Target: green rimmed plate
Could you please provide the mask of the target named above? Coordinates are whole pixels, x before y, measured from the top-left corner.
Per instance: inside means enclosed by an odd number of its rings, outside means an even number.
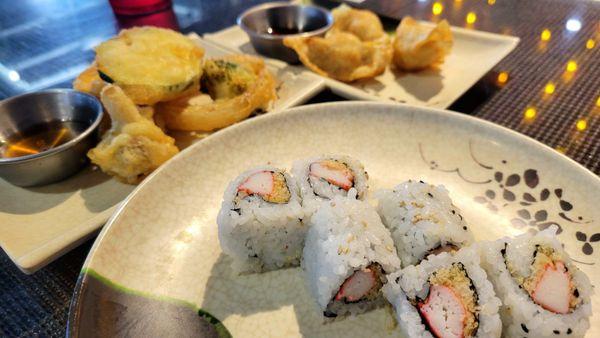
[[[491,239],[556,225],[561,229],[560,237],[567,250],[594,282],[600,277],[598,259],[600,232],[600,210],[595,206],[600,197],[600,179],[576,163],[551,149],[522,135],[475,118],[447,111],[381,103],[347,102],[305,106],[282,113],[262,116],[219,132],[187,149],[143,182],[119,209],[99,236],[84,266],[72,304],[68,332],[70,336],[150,335],[263,337],[280,336],[342,337],[347,336],[394,336],[392,316],[385,309],[324,325],[321,315],[305,287],[300,269],[289,269],[262,274],[233,276],[228,258],[221,253],[217,238],[216,218],[223,191],[229,181],[246,168],[268,162],[288,168],[294,159],[324,153],[345,153],[361,160],[369,173],[372,189],[387,187],[411,177],[446,186],[478,239]],[[600,327],[593,324],[588,337],[599,336]],[[600,298],[596,295],[592,305],[597,309]]]

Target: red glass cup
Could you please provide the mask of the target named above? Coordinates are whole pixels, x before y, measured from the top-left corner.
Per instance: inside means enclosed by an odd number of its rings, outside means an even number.
[[[166,28],[174,30],[179,32],[180,28],[177,19],[174,12],[171,7],[167,9],[160,11],[145,15],[138,15],[134,16],[128,15],[125,16],[119,15],[116,18],[120,29],[124,29],[133,27],[138,26],[152,26]]]
[[[135,16],[140,15],[144,15],[155,12],[161,11],[168,8],[172,5],[172,0],[109,0],[111,6],[113,10],[116,15]]]

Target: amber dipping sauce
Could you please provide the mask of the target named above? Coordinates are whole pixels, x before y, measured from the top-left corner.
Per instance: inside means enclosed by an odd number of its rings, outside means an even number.
[[[75,138],[86,129],[88,124],[74,121],[54,121],[48,123],[40,124],[26,130],[25,132],[13,135],[5,141],[0,140],[0,158],[13,158],[36,154],[40,153],[59,146]]]

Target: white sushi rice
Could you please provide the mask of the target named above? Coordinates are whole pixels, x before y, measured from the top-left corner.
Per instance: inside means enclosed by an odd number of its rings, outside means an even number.
[[[480,245],[484,267],[487,271],[499,296],[503,302],[503,307],[501,312],[505,335],[509,337],[583,337],[590,326],[589,319],[592,313],[590,298],[593,292],[590,282],[586,275],[579,270],[562,247],[555,234],[556,228],[552,227],[534,235],[529,233],[512,238],[505,238],[492,242],[485,242]],[[532,300],[526,290],[521,288],[508,269],[501,251],[506,248],[506,261],[510,263],[521,276],[530,276],[531,268],[534,259],[533,254],[536,249],[536,244],[551,247],[562,256],[563,262],[572,276],[572,281],[577,289],[582,302],[570,313],[564,314],[557,314],[544,309]]]
[[[366,202],[356,199],[356,191],[353,187],[349,192],[347,197],[341,196],[335,196],[329,201],[323,202],[317,211],[312,215],[303,253],[303,265],[308,286],[316,299],[321,310],[325,311],[330,301],[338,291],[345,280],[353,274],[356,270],[364,268],[373,263],[378,263],[387,274],[393,272],[400,268],[400,261],[397,256],[389,231],[384,227],[378,215],[372,206]],[[360,313],[369,309],[358,304],[349,304],[345,310],[350,313]],[[342,312],[337,315],[346,314]]]
[[[378,205],[377,210],[381,217],[384,224],[390,231],[398,251],[403,267],[416,264],[425,257],[430,250],[450,244],[460,248],[471,244],[474,240],[472,235],[458,208],[452,203],[448,192],[442,185],[436,186],[420,181],[409,180],[398,185],[393,189],[386,189],[375,192]]]
[[[442,268],[446,268],[457,262],[462,264],[476,291],[478,298],[478,326],[476,337],[500,337],[502,326],[498,312],[501,302],[495,295],[492,285],[488,280],[485,272],[480,266],[480,260],[476,247],[464,247],[454,254],[444,253],[429,256],[418,265],[409,266],[395,273],[388,275],[388,283],[382,288],[385,296],[395,309],[399,329],[404,336],[410,338],[430,338],[434,337],[426,328],[417,309],[408,300],[418,298],[426,299],[429,292],[429,285],[428,280],[432,273]]]
[[[222,205],[217,219],[219,239],[223,252],[233,258],[233,269],[237,272],[259,272],[273,270],[286,267],[298,266],[300,262],[304,240],[306,233],[306,228],[301,221],[304,215],[302,210],[296,182],[290,175],[279,169],[269,166],[262,166],[244,172],[229,184],[224,194]],[[265,170],[283,173],[291,195],[289,202],[284,204],[269,203],[257,196],[249,196],[240,201],[236,208],[234,201],[239,186],[252,174]]]
[[[354,176],[353,188],[357,191],[357,198],[361,200],[365,198],[368,190],[368,176],[362,164],[357,160],[348,156],[336,155],[330,155],[306,159],[295,161],[292,168],[292,172],[299,186],[304,208],[308,218],[316,209],[321,201],[330,199],[336,196],[347,196],[348,192],[324,180],[310,176],[310,166],[312,163],[324,160],[332,160],[343,163],[350,169]]]

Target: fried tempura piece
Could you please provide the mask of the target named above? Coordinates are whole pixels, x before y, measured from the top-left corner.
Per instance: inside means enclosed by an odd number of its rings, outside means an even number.
[[[190,94],[198,91],[198,84],[201,73],[200,63],[205,51],[187,37],[175,31],[154,27],[135,27],[130,29],[122,30],[119,35],[100,44],[96,49],[96,62],[100,77],[105,81],[119,86],[134,103],[141,105],[151,105],[161,101],[166,101]]]
[[[394,55],[393,56],[393,62],[396,67],[402,70],[413,71],[437,66],[444,62],[445,57],[451,50],[453,43],[453,39],[448,22],[443,20],[433,29],[420,24],[410,17],[404,17],[396,31],[396,36],[393,42]]]
[[[103,135],[102,141],[94,148],[88,152],[88,157],[106,173],[113,176],[126,183],[135,184],[180,151],[174,144],[174,139],[168,136],[148,118],[142,116],[132,100],[128,98],[118,86],[108,85],[101,91],[100,98],[106,110],[111,117],[112,121],[111,129]]]
[[[286,37],[283,42],[286,46],[295,50],[301,62],[307,67],[318,74],[346,82],[351,82],[356,80],[374,77],[384,72],[392,57],[392,51],[389,38],[385,32],[379,19],[374,13],[364,10],[357,10],[345,5],[342,5],[332,11],[334,18],[334,25],[325,37]]]
[[[73,85],[73,89],[90,94],[99,97],[101,90],[108,84],[102,80],[98,74],[96,63],[95,62],[87,68],[74,80]]]
[[[171,129],[189,131],[210,131],[228,126],[247,117],[256,110],[267,110],[272,101],[276,99],[275,80],[261,59],[246,55],[232,55],[219,59],[206,61],[201,82],[203,88],[208,94],[200,93],[156,105],[157,114],[166,122],[167,128]]]

